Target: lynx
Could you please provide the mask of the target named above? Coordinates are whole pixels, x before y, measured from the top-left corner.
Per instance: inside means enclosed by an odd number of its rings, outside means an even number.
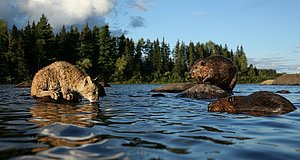
[[[36,73],[32,82],[31,91],[31,96],[37,99],[47,97],[51,97],[52,100],[58,100],[77,101],[81,100],[82,96],[89,100],[91,102],[97,102],[99,98],[99,89],[96,83],[93,82],[91,78],[75,66],[67,62],[61,61],[57,61],[43,68]]]

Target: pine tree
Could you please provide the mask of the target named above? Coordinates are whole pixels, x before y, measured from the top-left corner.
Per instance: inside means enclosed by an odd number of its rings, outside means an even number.
[[[7,83],[6,78],[9,73],[8,74],[7,63],[8,65],[5,54],[7,53],[8,49],[8,43],[9,45],[8,36],[9,34],[6,22],[5,21],[0,19],[0,62],[1,60],[0,67],[0,83]]]
[[[116,59],[115,60],[116,57],[113,52],[113,47],[114,44],[110,35],[109,27],[110,26],[106,25],[102,27],[101,26],[99,33],[98,41],[99,47],[99,51],[97,67],[97,74],[104,82],[108,82],[111,76],[114,72],[115,65]]]
[[[152,65],[154,70],[154,74],[160,74],[162,70],[162,59],[161,57],[160,46],[158,38],[155,42],[154,40],[153,56],[151,57]]]
[[[39,69],[44,66],[47,65],[55,60],[54,47],[54,37],[53,30],[51,26],[48,22],[48,20],[44,14],[40,17],[40,19],[36,26],[36,39],[37,37],[36,43],[38,59],[37,63],[37,69]]]
[[[247,61],[246,55],[244,51],[242,45],[240,48],[238,45],[235,55],[235,61],[234,61],[236,66],[241,74],[245,74],[247,71],[248,66]]]
[[[152,74],[154,70],[153,67],[151,59],[152,59],[153,51],[153,43],[149,40],[151,39],[147,39],[146,42],[145,47],[144,51],[145,49],[145,55],[143,59],[142,73],[144,73],[144,78],[145,76],[146,81],[151,81],[152,79]]]
[[[66,54],[63,55],[67,55],[66,60],[67,61],[73,64],[77,63],[76,62],[79,58],[77,52],[78,54],[78,47],[80,42],[79,40],[80,34],[77,27],[73,28],[73,26],[70,26],[69,32],[67,32],[66,43]]]
[[[163,41],[161,45],[162,61],[162,73],[164,73],[168,71],[169,71],[170,67],[170,57],[169,59],[170,54],[170,50],[169,46],[165,43],[164,38]]]
[[[14,83],[19,82],[23,80],[27,80],[28,78],[28,68],[26,64],[24,50],[24,42],[22,32],[19,31],[15,25],[14,25],[10,34],[9,33],[9,38],[8,51],[5,56],[8,63],[7,62],[8,68],[8,70],[10,74],[7,77],[7,81],[8,79],[9,83]]]
[[[68,54],[67,37],[67,32],[65,27],[64,24],[60,31],[58,35],[56,36],[57,50],[58,48],[57,58],[55,59],[59,60],[68,61]]]
[[[174,63],[175,61],[174,66],[173,72],[174,76],[173,74],[174,79],[176,79],[180,81],[182,80],[184,76],[184,72],[186,71],[186,67],[184,57],[185,50],[184,49],[184,45],[185,47],[184,43],[180,44],[178,40],[177,42],[174,50]]]
[[[38,56],[36,52],[36,26],[34,21],[31,26],[29,22],[28,23],[24,30],[24,52],[27,65],[28,63],[29,73],[32,78],[37,71],[37,67],[36,65],[38,61]]]
[[[133,76],[135,68],[134,59],[134,53],[135,49],[134,47],[134,43],[132,39],[126,38],[125,49],[125,59],[127,63],[124,73],[127,81],[129,79]]]
[[[134,60],[135,68],[134,75],[136,75],[140,77],[142,75],[141,71],[142,73],[142,56],[144,51],[144,47],[145,43],[143,38],[142,38],[140,39],[139,39],[135,49],[135,53]]]
[[[204,57],[204,51],[203,44],[200,44],[200,42],[197,42],[195,48],[195,59],[196,61],[200,59],[203,59]]]
[[[84,70],[89,74],[92,72],[90,68],[94,65],[93,64],[92,60],[95,55],[93,54],[95,53],[94,50],[95,47],[93,42],[92,41],[92,33],[87,23],[83,29],[83,30],[80,35],[79,40],[80,40],[78,48],[77,56],[78,58],[75,64]]]
[[[189,46],[188,47],[188,69],[190,70],[193,65],[194,64],[196,60],[195,51],[195,47],[193,42],[190,42]]]

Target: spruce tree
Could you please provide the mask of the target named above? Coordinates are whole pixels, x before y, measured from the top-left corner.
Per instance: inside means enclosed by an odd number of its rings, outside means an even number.
[[[151,58],[152,65],[154,70],[154,74],[158,75],[159,74],[161,73],[162,69],[162,59],[161,57],[160,46],[158,38],[155,42],[154,40],[153,54]]]
[[[92,41],[92,33],[88,25],[88,23],[87,22],[81,33],[79,39],[80,42],[79,43],[77,54],[77,58],[76,65],[78,66],[85,71],[90,74],[92,72],[91,70],[91,66],[92,68],[93,64],[92,60],[94,56],[94,49],[95,47],[93,42]]]
[[[36,26],[36,39],[37,37],[36,44],[37,53],[38,61],[34,64],[37,64],[37,69],[39,69],[46,65],[47,65],[52,62],[55,61],[54,46],[54,37],[53,30],[51,26],[48,22],[48,21],[47,17],[43,14],[40,18],[40,19]]]
[[[178,81],[182,81],[182,80],[184,76],[184,72],[186,71],[185,58],[184,60],[185,47],[184,43],[180,44],[178,40],[177,42],[174,50],[174,64],[173,75],[174,79]]]
[[[9,75],[7,75],[7,79],[9,83],[14,83],[19,82],[23,80],[27,80],[28,78],[28,68],[25,60],[24,47],[24,43],[23,36],[22,32],[18,30],[16,26],[14,25],[12,28],[12,30],[9,35],[9,37],[8,52],[5,54],[9,73]]]
[[[0,67],[0,83],[7,83],[6,78],[9,73],[8,71],[7,64],[8,64],[6,58],[5,54],[7,53],[8,49],[8,45],[9,43],[8,38],[9,34],[6,22],[5,21],[0,19],[0,62],[1,60]]]
[[[190,42],[189,46],[188,47],[188,69],[190,70],[193,65],[194,64],[196,60],[195,51],[195,47],[193,42]]]
[[[110,78],[114,71],[116,59],[115,60],[116,57],[113,52],[113,47],[114,44],[110,35],[109,27],[110,26],[106,25],[102,27],[101,26],[99,33],[98,41],[99,49],[99,54],[97,58],[98,59],[97,68],[97,74],[104,82],[108,82]]]
[[[169,46],[165,43],[164,38],[163,41],[161,45],[162,62],[162,73],[164,73],[168,71],[169,71],[170,65],[170,57],[169,59],[170,54],[170,50]]]

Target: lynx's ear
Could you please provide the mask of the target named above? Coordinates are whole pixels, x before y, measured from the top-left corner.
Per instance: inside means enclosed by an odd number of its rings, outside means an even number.
[[[85,85],[93,83],[92,82],[92,81],[90,77],[91,76],[87,76],[86,78],[85,76],[84,83]]]

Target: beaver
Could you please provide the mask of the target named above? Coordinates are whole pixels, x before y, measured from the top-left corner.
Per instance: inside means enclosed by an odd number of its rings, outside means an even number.
[[[232,90],[233,90],[236,84],[237,80],[237,73],[238,75],[237,69],[231,60],[223,56],[219,55],[214,55],[202,60],[200,60],[193,65],[190,71],[190,74],[192,78],[199,78],[199,83],[203,83],[208,82],[213,85],[215,85],[223,89],[227,92],[232,95],[233,94]]]
[[[213,112],[218,112],[239,113],[244,113],[254,115],[274,115],[283,114],[296,110],[296,108],[290,101],[283,97],[277,94],[271,92],[265,91],[258,91],[260,92],[255,92],[247,96],[231,96],[223,98],[221,98],[213,102],[208,105],[208,111]]]

